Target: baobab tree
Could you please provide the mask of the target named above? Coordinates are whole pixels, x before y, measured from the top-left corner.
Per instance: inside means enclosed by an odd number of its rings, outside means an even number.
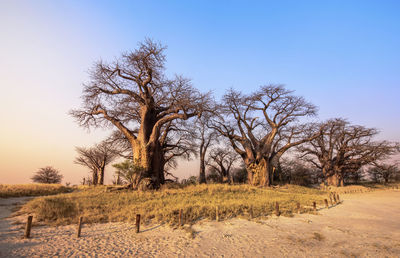
[[[74,162],[77,164],[82,165],[88,168],[92,171],[92,185],[104,185],[104,179],[105,167],[110,163],[117,157],[117,153],[115,149],[107,142],[103,141],[101,143],[89,148],[83,147],[75,147],[78,154]]]
[[[269,85],[271,86],[264,86],[254,93],[249,95],[243,94],[232,89],[225,94],[221,108],[222,114],[219,119],[214,121],[213,128],[229,140],[233,148],[242,157],[248,173],[248,182],[253,185],[269,186],[272,182],[273,174],[276,169],[279,159],[286,151],[293,147],[313,139],[317,135],[305,135],[302,130],[304,126],[297,124],[299,118],[304,117],[310,117],[316,114],[317,108],[303,98],[293,95],[291,91],[287,90],[282,86]]]
[[[391,179],[395,179],[397,175],[400,175],[400,171],[398,167],[398,164],[380,163],[374,162],[372,167],[370,167],[367,171],[368,174],[372,176],[375,180],[376,182],[379,178],[381,181],[382,179],[385,184],[389,183],[390,178]]]
[[[315,138],[307,144],[303,145],[298,148],[302,154],[302,158],[310,162],[322,172],[326,185],[344,186],[344,177],[346,173],[352,173],[357,171],[363,166],[375,162],[395,153],[398,147],[398,144],[385,141],[373,141],[373,137],[379,133],[376,129],[357,125],[351,125],[347,120],[336,118],[321,124],[316,130],[320,132],[319,136]]]
[[[83,94],[83,105],[81,109],[70,111],[81,126],[90,127],[112,126],[120,131],[131,145],[132,159],[137,165],[144,168],[143,177],[149,178],[149,187],[158,188],[165,180],[164,169],[166,162],[164,145],[167,141],[172,125],[178,120],[187,120],[196,116],[200,116],[207,109],[210,98],[208,93],[203,95],[191,85],[189,80],[179,76],[172,79],[167,79],[164,73],[165,58],[164,53],[165,47],[150,40],[146,40],[134,51],[123,54],[121,58],[112,63],[107,64],[99,61],[91,71],[90,81],[84,85]]]

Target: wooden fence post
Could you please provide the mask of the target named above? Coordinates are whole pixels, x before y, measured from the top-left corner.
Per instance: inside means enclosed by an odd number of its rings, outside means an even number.
[[[279,204],[277,201],[275,204],[275,212],[276,216],[280,216]]]
[[[137,214],[136,217],[136,233],[139,233],[140,231],[140,219],[141,215],[139,214]]]
[[[300,202],[297,202],[297,211],[299,215],[301,212],[301,207]]]
[[[316,211],[317,211],[316,202],[314,200],[313,205],[313,210]]]
[[[32,223],[33,216],[28,216],[26,225],[24,237],[26,238],[30,238],[30,235]]]
[[[77,234],[78,239],[79,238],[81,234],[81,229],[83,217],[81,217],[83,216],[79,217],[78,227]]]
[[[181,208],[179,211],[179,223],[178,221],[179,225],[179,226],[183,226],[183,220],[182,219],[183,215],[183,211]]]
[[[326,199],[324,199],[325,205],[328,210],[329,207],[328,200]]]
[[[220,207],[216,206],[216,220],[218,223],[219,219],[219,208]]]
[[[337,195],[337,200],[339,204],[340,202],[340,198],[338,193]]]

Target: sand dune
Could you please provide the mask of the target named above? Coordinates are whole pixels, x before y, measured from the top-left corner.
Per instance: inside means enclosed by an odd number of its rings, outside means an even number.
[[[120,257],[135,256],[158,257],[272,257],[328,257],[400,257],[400,190],[387,190],[360,194],[342,195],[343,203],[332,208],[319,210],[319,215],[301,214],[291,218],[273,216],[266,220],[252,220],[234,219],[221,222],[203,221],[193,226],[193,240],[189,230],[175,229],[163,225],[143,227],[141,234],[136,234],[134,225],[126,223],[115,223],[84,225],[81,238],[76,238],[76,225],[53,227],[42,226],[32,228],[32,239],[22,239],[24,225],[16,224],[16,218],[8,218],[15,203],[21,200],[17,198],[0,199],[0,257],[82,256],[89,257]]]

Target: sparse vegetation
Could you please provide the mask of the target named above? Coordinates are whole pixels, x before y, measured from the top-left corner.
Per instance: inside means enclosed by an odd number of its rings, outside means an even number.
[[[137,213],[142,214],[142,221],[146,223],[168,223],[175,226],[178,221],[178,215],[179,209],[183,209],[184,218],[185,222],[190,224],[202,219],[215,219],[215,207],[218,206],[220,220],[236,217],[250,217],[249,210],[253,210],[253,218],[258,218],[273,214],[275,201],[279,201],[281,214],[289,217],[296,209],[296,203],[300,202],[305,211],[311,211],[311,205],[314,200],[321,204],[328,193],[319,190],[290,185],[274,189],[261,188],[245,185],[233,185],[214,184],[210,185],[193,185],[180,189],[167,189],[156,191],[117,191],[105,192],[106,187],[86,188],[71,193],[33,199],[22,207],[22,212],[33,212],[38,219],[54,225],[74,223],[78,220],[79,216],[84,216],[86,223],[118,221],[134,221]]]
[[[0,197],[3,198],[13,197],[30,196],[38,196],[51,195],[70,192],[72,188],[68,187],[58,184],[18,184],[12,185],[0,184]]]
[[[91,177],[93,186],[98,184],[103,186],[104,180],[105,167],[115,159],[118,155],[117,151],[108,141],[104,141],[100,143],[88,148],[84,147],[76,147],[76,152],[77,150],[78,155],[75,160],[75,163],[86,167],[90,169],[92,173],[92,177]]]
[[[144,173],[144,168],[138,165],[139,162],[134,162],[130,160],[126,160],[120,163],[114,164],[113,163],[113,167],[117,169],[115,173],[116,175],[116,184],[123,183],[128,184],[132,184],[133,188],[137,188],[138,185],[141,179],[141,174]]]

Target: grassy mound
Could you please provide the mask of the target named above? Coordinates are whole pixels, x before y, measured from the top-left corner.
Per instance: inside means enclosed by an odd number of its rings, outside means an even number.
[[[313,200],[323,206],[323,199],[327,197],[327,193],[319,190],[296,186],[287,186],[274,189],[268,189],[253,187],[246,185],[232,185],[214,184],[212,185],[202,185],[188,186],[182,189],[165,189],[157,191],[142,192],[132,191],[107,192],[105,187],[82,188],[78,191],[71,193],[33,199],[22,207],[22,211],[35,214],[38,219],[54,225],[76,223],[80,215],[84,217],[85,222],[91,223],[100,222],[123,221],[134,222],[137,213],[142,214],[142,220],[146,223],[157,223],[164,222],[177,225],[179,209],[183,209],[185,223],[193,223],[200,219],[215,219],[217,205],[219,212],[219,219],[225,219],[239,216],[248,217],[262,217],[274,213],[275,202],[279,202],[281,214],[289,216],[298,209],[295,209],[298,201],[303,207],[308,206],[304,211],[310,210]]]
[[[52,195],[62,193],[66,193],[71,191],[71,187],[66,187],[59,184],[18,184],[12,185],[0,184],[0,198],[16,197],[27,196],[35,196]]]

